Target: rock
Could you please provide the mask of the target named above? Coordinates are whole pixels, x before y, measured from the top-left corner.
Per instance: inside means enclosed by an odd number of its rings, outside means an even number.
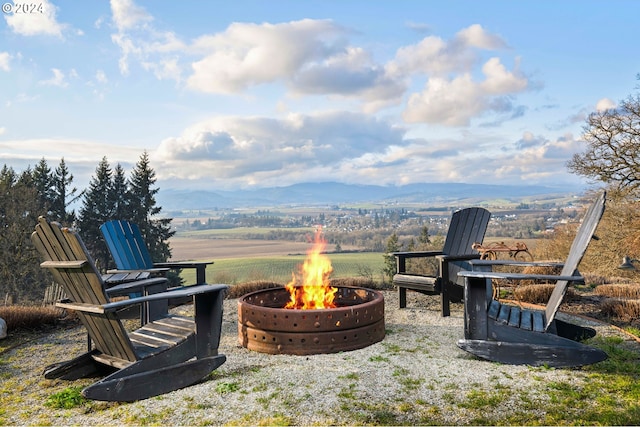
[[[1,318],[0,319],[0,339],[6,338],[7,336],[7,325],[5,320]]]

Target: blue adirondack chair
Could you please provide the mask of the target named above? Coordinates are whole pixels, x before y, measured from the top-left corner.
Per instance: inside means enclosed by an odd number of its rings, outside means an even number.
[[[196,269],[196,283],[206,283],[206,266],[214,263],[210,261],[204,262],[181,261],[179,262],[154,262],[151,257],[143,237],[137,224],[124,220],[111,220],[101,225],[100,229],[115,263],[118,271],[129,270],[147,271],[160,275],[164,275],[169,270],[192,268]]]

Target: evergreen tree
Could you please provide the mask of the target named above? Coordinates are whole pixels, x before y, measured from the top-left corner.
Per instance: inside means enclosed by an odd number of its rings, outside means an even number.
[[[0,295],[3,299],[10,295],[16,302],[33,301],[42,301],[45,287],[51,282],[50,278],[44,270],[40,268],[40,258],[30,241],[30,236],[37,222],[38,212],[38,194],[34,184],[31,169],[26,171],[19,175],[12,169],[5,165],[0,172],[0,227],[2,231],[0,235]]]
[[[383,276],[387,278],[391,282],[396,271],[396,260],[395,256],[389,254],[392,252],[396,252],[401,250],[401,248],[397,234],[395,232],[388,238],[386,248],[386,253],[382,256],[384,257],[384,261]]]
[[[78,225],[84,242],[99,267],[104,270],[111,267],[111,258],[99,228],[103,223],[113,218],[114,207],[112,199],[112,172],[106,157],[103,158],[96,169],[95,175],[91,179],[88,189],[84,192],[83,203],[79,212]]]
[[[52,172],[46,160],[43,157],[33,170],[32,175],[34,185],[37,191],[39,206],[41,215],[50,216],[50,208],[54,199],[54,185]]]
[[[73,176],[69,171],[62,157],[60,164],[55,170],[52,177],[53,185],[53,197],[51,207],[50,206],[52,219],[60,222],[65,225],[71,225],[75,219],[75,211],[67,212],[67,207],[79,199],[83,193],[77,194],[77,187],[70,188],[73,181]]]
[[[127,204],[127,194],[128,190],[125,172],[121,165],[118,162],[113,172],[113,178],[109,196],[109,202],[112,208],[112,218],[115,219],[129,218],[130,217]]]
[[[423,245],[427,245],[431,243],[431,241],[429,235],[429,231],[427,226],[423,226],[421,229],[421,233],[418,239],[419,243]]]
[[[130,213],[129,220],[137,224],[148,247],[152,259],[156,262],[167,261],[172,254],[167,240],[175,234],[170,225],[172,218],[158,218],[162,208],[156,205],[155,196],[160,189],[153,187],[156,181],[155,172],[150,166],[149,154],[145,151],[141,156],[132,173],[129,182],[129,190],[127,204],[127,208]]]

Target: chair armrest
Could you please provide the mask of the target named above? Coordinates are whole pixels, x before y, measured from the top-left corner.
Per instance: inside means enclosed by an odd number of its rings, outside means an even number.
[[[172,262],[154,263],[154,266],[161,267],[165,267],[173,269],[196,268],[196,283],[201,284],[206,284],[206,266],[214,263],[211,261],[199,261],[195,262],[189,261],[178,261],[176,262]]]
[[[164,292],[157,293],[120,301],[108,303],[101,306],[104,311],[115,311],[128,306],[153,301],[165,300],[189,296],[196,296],[207,293],[225,291],[228,289],[228,285],[222,284],[202,284],[200,285],[186,286]]]
[[[396,257],[396,273],[401,274],[406,273],[406,259],[410,258],[414,258],[433,257],[445,254],[441,251],[414,251],[410,252],[391,252],[390,254]]]
[[[393,252],[389,253],[397,258],[402,259],[410,258],[429,257],[434,257],[440,255],[444,255],[443,251],[411,251],[409,252]]]
[[[471,260],[479,260],[480,255],[478,254],[468,254],[462,255],[464,254],[456,255],[448,255],[442,254],[444,255],[437,255],[436,258],[440,259],[447,262],[468,260],[472,262]]]
[[[458,271],[458,276],[462,277],[492,279],[521,280],[553,280],[558,281],[562,280],[564,281],[584,283],[584,278],[581,276],[570,276],[554,275],[534,274],[501,272],[480,271]]]
[[[557,267],[562,268],[565,264],[562,262],[540,261],[528,261],[506,260],[477,260],[470,261],[471,267],[479,266],[477,267],[490,266],[510,266],[525,267],[529,266],[538,267]]]
[[[195,262],[187,261],[177,261],[175,262],[170,262],[154,263],[154,267],[163,268],[173,269],[194,268],[201,268],[204,266],[215,263],[212,261]]]

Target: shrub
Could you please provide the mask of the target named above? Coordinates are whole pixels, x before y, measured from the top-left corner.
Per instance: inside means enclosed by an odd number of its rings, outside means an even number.
[[[519,286],[514,289],[514,297],[519,301],[534,304],[546,304],[550,298],[555,286],[554,284],[535,284],[533,285],[529,285]],[[564,300],[567,301],[576,298],[576,293],[570,288],[568,288]]]
[[[606,298],[600,305],[602,314],[615,318],[623,322],[630,322],[640,318],[640,299],[609,298]]]
[[[64,310],[51,306],[29,306],[11,305],[9,306],[0,306],[0,317],[6,321],[8,330],[23,329],[34,329],[44,325],[54,325],[65,315]]]
[[[596,287],[594,291],[598,295],[607,297],[620,298],[636,299],[640,299],[640,285],[636,284],[607,284],[605,285],[601,285]]]
[[[255,281],[246,282],[234,285],[229,287],[229,291],[226,297],[232,299],[238,298],[248,293],[260,290],[265,289],[285,286],[282,284],[270,281],[262,280],[257,280]]]

